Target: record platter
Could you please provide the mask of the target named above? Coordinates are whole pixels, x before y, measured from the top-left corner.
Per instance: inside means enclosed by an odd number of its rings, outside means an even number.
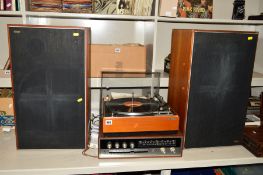
[[[133,157],[177,156],[181,156],[182,136],[179,131],[179,116],[172,111],[161,95],[159,95],[159,85],[160,73],[110,72],[102,72],[102,78],[101,101],[101,112],[99,144],[99,158],[106,158]]]
[[[137,116],[150,115],[154,115],[154,111],[158,111],[159,105],[159,103],[152,99],[137,98],[131,97],[132,98],[127,98],[113,99],[109,101],[105,101],[105,106],[106,114],[109,113],[110,113],[114,116],[120,116],[118,117],[125,116]]]

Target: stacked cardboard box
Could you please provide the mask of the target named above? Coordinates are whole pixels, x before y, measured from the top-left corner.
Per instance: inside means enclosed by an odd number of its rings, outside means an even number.
[[[145,72],[146,70],[146,47],[145,47],[141,45],[133,45],[129,44],[125,45],[118,45],[98,44],[95,44],[91,45],[91,77],[101,77],[101,72],[104,71],[108,71],[129,72]]]

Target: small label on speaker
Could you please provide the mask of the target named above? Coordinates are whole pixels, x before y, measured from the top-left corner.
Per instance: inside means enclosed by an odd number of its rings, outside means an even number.
[[[121,48],[115,48],[114,51],[116,53],[120,53],[121,52]]]
[[[79,33],[75,33],[77,32],[73,33],[74,38],[75,37],[78,37],[79,35]]]
[[[248,36],[248,41],[254,40],[253,39],[253,37],[251,35],[249,38]]]
[[[105,123],[105,125],[112,125],[112,120],[106,120]]]
[[[22,31],[16,30],[12,31],[16,34],[20,34],[21,32]]]
[[[83,100],[83,98],[80,98],[76,100],[78,101],[76,102],[81,103]]]
[[[6,75],[10,75],[10,70],[5,70],[4,73]]]

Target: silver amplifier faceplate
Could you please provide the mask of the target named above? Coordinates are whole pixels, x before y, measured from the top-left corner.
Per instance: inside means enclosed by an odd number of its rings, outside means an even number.
[[[182,150],[181,148],[169,147],[162,147],[160,148],[144,148],[126,149],[100,149],[99,152],[99,158],[127,158],[146,157],[178,157],[182,155]]]

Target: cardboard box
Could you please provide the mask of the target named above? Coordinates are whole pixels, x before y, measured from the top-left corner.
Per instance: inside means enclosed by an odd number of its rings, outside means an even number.
[[[145,72],[146,70],[146,47],[139,45],[108,45],[95,44],[91,45],[91,77],[101,77],[101,72],[103,71],[134,72]]]
[[[10,73],[11,75],[11,71],[9,70],[0,70],[0,78],[9,78],[11,77]]]
[[[14,116],[13,101],[13,99],[11,98],[0,98],[0,110],[2,114],[2,110],[5,114],[3,115]]]
[[[160,0],[159,15],[160,16],[175,17],[177,17],[177,10],[178,0]]]

